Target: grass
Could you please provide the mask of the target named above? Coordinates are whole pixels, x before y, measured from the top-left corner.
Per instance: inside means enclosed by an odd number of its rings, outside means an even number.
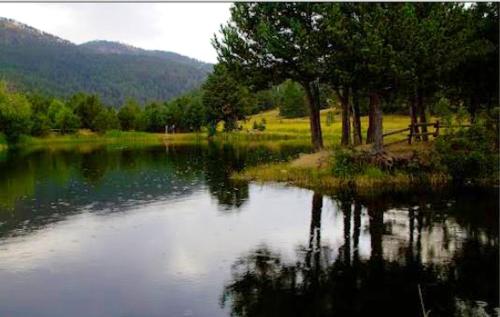
[[[159,134],[142,132],[109,131],[103,134],[99,134],[83,130],[81,130],[75,134],[59,135],[51,135],[42,137],[22,136],[19,142],[19,146],[26,146],[50,144],[61,143],[85,143],[89,142],[102,143],[132,143],[136,142],[147,143],[161,143],[163,134]]]
[[[264,182],[281,182],[301,187],[328,192],[333,192],[348,189],[354,190],[360,194],[379,194],[384,192],[405,191],[420,187],[424,185],[436,188],[446,185],[450,179],[447,175],[440,173],[428,173],[417,176],[398,171],[392,172],[386,172],[374,166],[369,166],[362,174],[354,175],[347,177],[335,177],[332,172],[334,160],[332,151],[323,151],[318,153],[308,154],[303,155],[297,159],[290,162],[269,164],[248,168],[232,176],[233,180]]]
[[[242,124],[243,130],[236,133],[241,134],[250,133],[286,137],[290,139],[296,138],[300,138],[309,140],[310,136],[310,129],[308,117],[289,119],[280,117],[278,110],[272,110],[251,116]],[[341,118],[339,113],[334,113],[334,119],[332,124],[327,125],[327,113],[333,111],[332,109],[325,109],[321,111],[321,122],[323,135],[325,146],[330,147],[340,143],[341,133]],[[401,129],[408,127],[410,120],[408,116],[398,115],[384,115],[383,121],[384,127],[384,132]],[[263,119],[266,123],[266,127],[265,131],[259,132],[252,131],[253,123],[262,121]],[[407,133],[405,133],[388,136],[384,141],[389,142],[404,139]],[[364,138],[366,135],[366,129],[368,126],[368,117],[361,117],[362,132]]]
[[[312,189],[327,191],[335,191],[340,189],[351,188],[359,192],[372,193],[383,191],[397,191],[406,190],[426,184],[436,187],[444,185],[449,181],[449,177],[441,173],[429,173],[416,176],[402,172],[386,172],[374,166],[369,166],[362,174],[345,177],[335,177],[332,172],[334,163],[333,154],[333,146],[340,144],[341,132],[341,118],[339,113],[335,113],[333,123],[327,125],[327,113],[334,110],[326,109],[321,111],[321,119],[323,135],[326,150],[318,153],[306,154],[290,162],[269,164],[248,168],[232,176],[236,180],[241,180],[263,182],[282,182]],[[308,117],[291,119],[281,118],[277,110],[272,110],[252,116],[244,122],[242,131],[237,132],[237,134],[258,134],[279,136],[306,143],[310,143],[309,122]],[[421,143],[411,145],[404,142],[389,145],[386,149],[395,155],[408,155],[414,152],[424,153],[433,145]],[[409,126],[409,117],[401,115],[384,115],[383,121],[384,127],[384,133],[405,128]],[[384,137],[384,142],[388,143],[406,139],[407,132]],[[264,132],[254,132],[252,128],[254,122],[259,123],[263,121],[267,124]],[[368,117],[361,117],[363,138],[365,137],[368,124]],[[372,145],[362,145],[360,149],[368,149]]]

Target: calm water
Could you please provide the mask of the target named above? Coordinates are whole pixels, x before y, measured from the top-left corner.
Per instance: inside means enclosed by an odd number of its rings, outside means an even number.
[[[346,195],[332,197],[293,187],[232,182],[229,178],[231,172],[259,162],[283,160],[306,149],[296,147],[266,148],[262,147],[240,148],[211,144],[207,146],[149,147],[140,149],[89,147],[37,151],[29,153],[4,153],[0,160],[0,316],[128,316],[379,316],[422,316],[417,286],[422,290],[425,309],[431,311],[430,316],[478,316],[495,315],[499,305],[498,196],[495,191],[468,191],[384,197],[365,201]]]

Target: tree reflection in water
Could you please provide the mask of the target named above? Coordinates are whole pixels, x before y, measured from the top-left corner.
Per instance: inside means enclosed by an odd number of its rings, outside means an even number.
[[[444,220],[437,224],[425,219],[434,216],[430,210],[424,206],[402,210],[391,209],[381,201],[364,203],[364,207],[356,199],[343,199],[336,202],[343,217],[343,244],[338,246],[321,245],[321,215],[323,207],[323,197],[315,192],[312,198],[310,233],[307,247],[300,247],[295,262],[285,261],[281,254],[263,245],[237,260],[232,266],[232,280],[225,286],[221,299],[221,307],[229,306],[232,316],[422,316],[418,294],[418,285],[422,286],[426,308],[433,316],[458,316],[468,312],[473,316],[480,316],[487,311],[492,315],[494,307],[498,307],[498,284],[490,281],[498,281],[498,234],[488,237],[479,233],[486,228],[469,227],[465,228],[457,224],[451,216],[439,215]],[[360,255],[360,236],[368,233],[370,242],[369,254],[365,256]],[[486,301],[490,306],[476,305],[476,300]],[[362,227],[363,223],[368,226],[368,230]],[[338,247],[337,257],[333,255]],[[426,253],[434,253],[432,257]]]

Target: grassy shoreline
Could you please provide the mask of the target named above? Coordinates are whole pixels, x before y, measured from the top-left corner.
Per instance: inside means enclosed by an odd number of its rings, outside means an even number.
[[[323,167],[299,166],[294,165],[295,160],[291,162],[267,164],[257,166],[245,169],[238,173],[232,174],[232,179],[236,181],[250,181],[260,183],[281,183],[328,193],[343,191],[348,191],[355,192],[359,194],[374,195],[389,192],[403,192],[426,187],[435,189],[444,187],[450,185],[451,181],[451,177],[443,173],[427,173],[416,176],[402,172],[369,174],[355,175],[348,178],[336,177],[331,173],[332,166],[329,164]]]
[[[410,171],[396,168],[389,170],[383,170],[372,164],[368,164],[363,171],[341,176],[336,175],[334,171],[335,165],[335,150],[329,149],[310,154],[303,154],[298,158],[291,161],[279,163],[272,163],[246,168],[232,175],[232,179],[236,181],[250,181],[258,183],[283,183],[326,193],[354,192],[360,195],[373,196],[388,193],[402,193],[412,191],[440,190],[457,184],[451,175],[439,168],[425,167],[426,163],[417,171]],[[422,161],[433,162],[432,142],[428,144],[422,143],[415,145],[396,145],[386,147],[386,151],[393,157],[407,157],[417,155]],[[498,188],[498,175],[491,175],[486,178],[476,178],[472,180],[462,181],[461,186],[471,186],[483,188]]]

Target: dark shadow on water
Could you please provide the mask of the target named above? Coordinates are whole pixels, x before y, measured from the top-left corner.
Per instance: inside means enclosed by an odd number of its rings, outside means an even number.
[[[335,229],[321,222],[324,197],[315,193],[312,197],[309,237],[304,237],[305,246],[298,246],[295,260],[284,259],[281,254],[265,245],[260,245],[235,261],[232,267],[232,279],[226,285],[221,297],[221,306],[230,308],[232,316],[423,316],[418,295],[418,284],[422,288],[426,311],[431,309],[431,316],[461,316],[468,312],[473,316],[488,316],[480,314],[486,312],[494,316],[494,308],[499,306],[498,273],[498,231],[494,231],[487,218],[473,222],[464,222],[463,216],[471,197],[447,197],[448,202],[443,204],[443,197],[437,199],[438,205],[431,204],[433,200],[420,197],[420,206],[408,207],[395,201],[385,200],[364,201],[363,204],[354,197],[335,200],[336,210],[343,218],[343,241],[342,245],[322,244],[321,234]],[[369,237],[369,253],[360,254],[360,239]],[[488,214],[488,207],[496,204],[490,200],[483,200],[475,206]],[[494,223],[498,225],[498,213]]]

